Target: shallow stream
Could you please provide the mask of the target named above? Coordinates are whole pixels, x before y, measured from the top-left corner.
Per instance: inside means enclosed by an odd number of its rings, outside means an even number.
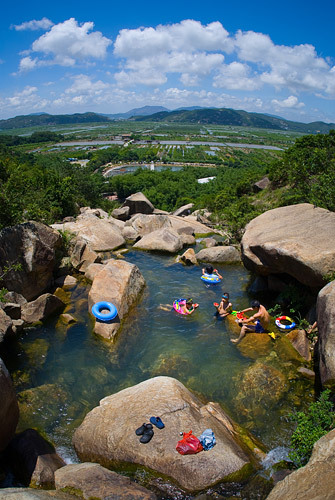
[[[82,279],[67,293],[72,301],[65,311],[76,317],[77,323],[68,327],[56,320],[43,326],[29,329],[16,341],[11,342],[1,354],[13,378],[21,404],[21,416],[18,430],[34,427],[43,430],[55,444],[59,453],[68,460],[77,461],[71,442],[74,430],[82,421],[87,412],[99,404],[101,398],[157,375],[168,375],[176,378],[204,400],[219,402],[232,418],[259,438],[267,450],[288,445],[292,425],[288,420],[288,414],[295,409],[302,409],[313,397],[313,383],[299,375],[297,369],[304,362],[291,347],[282,334],[275,341],[267,337],[262,344],[243,349],[231,343],[229,338],[237,338],[229,322],[217,320],[212,302],[219,301],[223,291],[228,291],[234,308],[241,309],[249,306],[250,298],[247,291],[251,276],[241,265],[229,265],[218,267],[223,277],[222,284],[207,287],[200,279],[201,270],[198,266],[186,267],[174,263],[174,257],[131,250],[125,255],[126,260],[138,266],[146,280],[146,287],[136,307],[131,310],[115,345],[111,346],[92,333],[93,322],[87,307],[88,284]],[[175,298],[190,297],[201,306],[188,318],[159,308],[160,304],[171,304]]]

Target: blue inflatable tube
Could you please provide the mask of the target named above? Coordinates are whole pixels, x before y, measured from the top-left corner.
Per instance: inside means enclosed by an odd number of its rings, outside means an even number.
[[[213,284],[222,282],[218,275],[214,274],[209,275],[209,274],[204,273],[201,277],[201,280],[207,283],[211,283]]]
[[[92,314],[98,319],[102,321],[109,321],[113,319],[117,316],[117,309],[115,305],[109,302],[105,301],[101,301],[96,303],[95,303],[92,308]]]

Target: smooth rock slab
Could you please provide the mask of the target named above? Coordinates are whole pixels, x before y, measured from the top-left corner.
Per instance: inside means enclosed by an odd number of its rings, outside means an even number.
[[[109,219],[101,219],[93,215],[84,216],[78,217],[75,223],[71,222],[60,224],[56,224],[52,225],[53,228],[61,230],[66,230],[79,236],[89,243],[90,247],[93,251],[100,252],[107,251],[115,249],[123,245],[125,242],[120,229]]]
[[[175,231],[170,228],[163,228],[144,235],[136,244],[135,242],[134,248],[137,248],[145,250],[160,251],[174,253],[178,252],[183,246],[183,242],[179,234]]]
[[[177,380],[169,377],[156,377],[107,397],[100,401],[100,405],[87,414],[83,422],[75,432],[73,439],[73,444],[80,459],[84,461],[94,461],[106,466],[112,463],[123,462],[139,464],[157,471],[174,479],[182,488],[193,491],[204,489],[222,480],[231,474],[237,473],[246,474],[245,466],[251,467],[249,458],[237,443],[233,424],[218,404],[213,403],[203,404]],[[197,437],[207,428],[211,428],[214,432],[217,442],[216,446],[208,452],[203,452],[190,456],[180,455],[176,450],[177,443],[180,438],[180,431],[188,432],[191,428]],[[140,443],[134,431],[145,422],[149,422],[150,416],[160,416],[166,426],[163,430],[155,429],[153,438],[145,445]]]
[[[317,311],[318,333],[317,354],[320,377],[323,384],[328,381],[335,382],[335,301],[335,280],[324,287],[319,293],[317,300]]]
[[[321,208],[317,208],[310,204],[305,203],[297,205],[282,207],[267,211],[254,219],[247,225],[241,244],[242,248],[242,259],[245,266],[253,272],[263,275],[286,273],[293,277],[301,283],[310,287],[321,287],[325,284],[324,275],[335,270],[335,213]]]
[[[214,263],[241,263],[241,257],[239,251],[233,246],[214,246],[216,247],[207,248],[200,250],[196,255],[197,260],[200,261]]]
[[[334,472],[335,462],[335,430],[332,430],[315,443],[312,455],[307,465],[295,471],[278,483],[267,498],[267,500],[334,500],[335,484],[335,476]]]
[[[145,488],[135,483],[128,478],[107,469],[98,464],[92,463],[84,463],[80,464],[71,464],[57,470],[55,474],[55,481],[56,489],[60,490],[64,488],[69,488],[81,493],[82,498],[86,500],[94,499],[99,500],[155,500],[157,496]]]

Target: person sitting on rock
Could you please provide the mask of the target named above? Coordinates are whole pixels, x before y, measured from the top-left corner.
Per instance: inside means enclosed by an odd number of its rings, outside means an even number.
[[[240,311],[243,312],[258,310],[254,315],[247,319],[243,320],[239,323],[241,326],[241,331],[238,339],[231,339],[231,342],[237,343],[244,337],[247,332],[266,333],[267,328],[270,320],[270,316],[268,312],[264,306],[260,304],[259,300],[253,300],[251,303],[251,307]]]
[[[218,276],[221,280],[222,278],[222,277],[217,270],[218,269],[213,269],[213,266],[211,265],[206,265],[205,268],[202,269],[202,273],[203,275],[206,274],[210,276],[214,274]]]
[[[221,318],[223,318],[229,315],[232,311],[232,305],[229,301],[229,293],[225,292],[224,292],[220,303],[217,308],[217,315]]]

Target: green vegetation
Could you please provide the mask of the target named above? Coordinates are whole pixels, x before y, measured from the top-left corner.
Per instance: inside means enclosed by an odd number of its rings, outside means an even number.
[[[109,140],[123,132],[131,135],[133,141],[125,146],[116,144],[109,147],[98,145],[56,145],[64,138],[64,134],[43,128],[35,130],[31,129],[32,135],[16,136],[0,133],[0,199],[3,209],[0,215],[0,228],[31,219],[49,223],[77,213],[80,205],[101,206],[108,211],[114,206],[103,195],[116,193],[121,201],[134,192],[142,191],[158,209],[171,211],[188,202],[193,202],[196,209],[206,208],[212,212],[211,220],[216,227],[225,230],[229,242],[235,242],[241,239],[245,225],[253,218],[267,210],[289,204],[306,202],[335,211],[334,183],[335,179],[335,133],[305,136],[292,132],[228,126],[173,123],[129,122],[106,122],[85,128],[84,124],[71,125],[65,124],[58,131],[65,132],[70,140],[89,139]],[[101,175],[107,165],[142,164],[151,162],[182,167],[180,171],[169,169],[159,172],[140,168],[134,173],[105,178]],[[287,150],[279,151],[234,147],[235,142],[288,146]],[[254,192],[254,184],[266,175],[270,177],[273,185],[261,192]],[[220,143],[211,149],[212,155],[207,154],[210,146],[195,144],[203,141]],[[171,145],[158,142],[163,138],[167,140],[183,140],[182,144]],[[69,157],[86,160],[87,164],[68,162]],[[197,182],[202,177],[215,177],[210,182],[203,184]],[[231,141],[228,147],[224,141]],[[32,143],[35,149],[31,151]]]
[[[179,110],[169,112],[163,111],[144,117],[135,117],[135,121],[158,121],[190,123],[196,123],[220,125],[230,125],[244,127],[255,127],[267,129],[290,130],[305,133],[311,133],[328,132],[335,124],[328,124],[321,122],[317,122],[306,124],[298,122],[294,122],[273,116],[256,113],[251,113],[241,110],[237,110],[225,108],[220,109],[215,108],[213,109]]]
[[[297,467],[301,467],[307,463],[311,455],[314,443],[318,440],[335,426],[335,414],[333,410],[333,403],[329,400],[330,394],[330,390],[324,390],[317,402],[310,404],[306,412],[298,412],[289,416],[295,422],[297,422],[297,426],[291,437],[291,450],[289,457]]]
[[[306,202],[334,211],[335,207],[335,130],[331,130],[329,134],[311,135],[305,136],[297,140],[295,144],[284,153],[283,157],[274,164],[271,173],[271,177],[274,183],[274,188],[288,186],[283,196],[281,205],[288,205],[298,203]]]
[[[2,209],[0,213],[0,228],[9,226],[29,220],[35,220],[47,223],[52,223],[67,216],[76,214],[79,206],[87,205],[107,207],[108,204],[101,195],[105,189],[103,176],[95,174],[88,168],[79,168],[59,157],[48,155],[35,156],[21,153],[15,153],[11,148],[0,147],[0,202]]]

